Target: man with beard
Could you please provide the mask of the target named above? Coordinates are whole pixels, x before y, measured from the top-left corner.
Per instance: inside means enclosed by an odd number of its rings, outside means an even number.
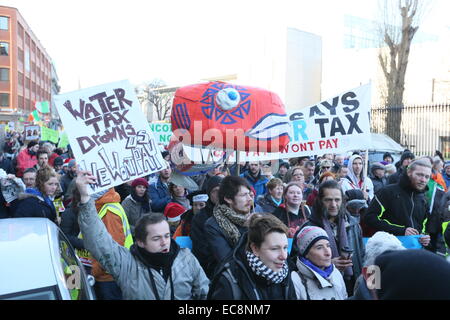
[[[172,170],[168,164],[168,168],[164,169],[159,172],[159,176],[156,182],[155,182],[150,185],[148,190],[149,196],[152,202],[151,207],[152,211],[161,213],[164,212],[166,205],[172,201],[171,195],[169,191],[168,184],[172,174]]]
[[[125,300],[182,300],[205,299],[207,295],[209,282],[198,261],[187,248],[181,249],[170,236],[169,226],[164,216],[159,214],[144,215],[137,223],[135,230],[136,243],[132,245],[129,250],[115,242],[98,216],[94,201],[88,194],[86,185],[96,183],[96,178],[89,172],[79,172],[75,183],[80,193],[79,216],[79,224],[83,237],[85,247],[109,274],[111,274],[119,286]]]
[[[247,180],[240,177],[228,176],[222,180],[219,190],[219,203],[213,210],[213,216],[206,221],[205,226],[206,240],[213,254],[210,258],[215,264],[219,264],[233,249],[239,241],[241,236],[247,231],[246,223],[250,212],[253,206],[253,198],[251,188]]]
[[[255,189],[256,193],[256,198],[259,196],[264,195],[267,193],[267,189],[266,185],[269,180],[266,176],[262,175],[261,165],[260,162],[250,162],[249,165],[249,170],[241,175],[241,177],[245,178],[251,186]]]
[[[403,236],[424,234],[427,221],[427,205],[425,197],[425,193],[428,189],[427,184],[431,176],[431,166],[428,160],[419,159],[415,161],[408,166],[404,174],[400,177],[400,181],[395,184],[386,186],[380,190],[371,202],[367,213],[365,219],[366,224],[378,231],[384,231],[397,236]],[[424,235],[419,240],[424,247],[428,246],[430,242],[430,236]]]

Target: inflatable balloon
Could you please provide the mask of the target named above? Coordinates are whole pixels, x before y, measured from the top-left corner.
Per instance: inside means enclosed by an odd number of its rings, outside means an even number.
[[[203,84],[193,85],[180,88],[175,93],[171,118],[173,132],[176,137],[185,144],[193,146],[216,148],[227,150],[279,152],[285,148],[289,142],[289,121],[283,104],[278,95],[267,90],[252,87],[235,85],[222,82],[211,82]]]

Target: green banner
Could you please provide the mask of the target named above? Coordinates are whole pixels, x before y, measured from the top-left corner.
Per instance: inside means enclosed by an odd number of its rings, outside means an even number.
[[[167,145],[169,144],[170,139],[172,135],[172,130],[171,123],[167,123],[155,122],[154,123],[150,123],[150,127],[152,132],[155,139],[158,144]]]
[[[41,140],[44,141],[49,141],[55,143],[55,144],[58,143],[59,137],[59,132],[55,130],[50,129],[46,127],[42,126],[41,129]]]
[[[69,146],[69,141],[68,136],[66,132],[63,132],[60,137],[60,140],[58,144],[58,148],[66,148],[68,144]]]

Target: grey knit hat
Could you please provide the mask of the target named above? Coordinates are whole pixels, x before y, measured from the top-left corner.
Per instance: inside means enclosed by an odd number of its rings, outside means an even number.
[[[306,256],[313,245],[318,241],[322,239],[329,240],[328,236],[325,230],[319,227],[313,226],[306,226],[299,232],[296,239],[297,242],[297,246],[299,250],[299,254],[304,257]]]

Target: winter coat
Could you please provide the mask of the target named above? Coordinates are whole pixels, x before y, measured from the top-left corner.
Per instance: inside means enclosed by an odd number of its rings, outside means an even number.
[[[105,226],[98,217],[97,212],[92,199],[88,203],[80,205],[79,222],[80,227],[84,236],[85,246],[113,277],[121,289],[124,299],[129,300],[156,300],[152,287],[149,272],[153,275],[160,299],[167,300],[171,298],[171,288],[170,281],[166,282],[161,274],[155,270],[146,266],[137,256],[132,254],[129,250],[119,245],[106,230]],[[171,271],[175,299],[180,300],[201,299],[205,299],[208,291],[208,286],[209,282],[198,262],[188,249],[180,249],[173,263]],[[176,245],[174,241],[170,245]]]
[[[132,235],[134,236],[134,232],[137,221],[145,214],[151,214],[151,206],[149,212],[144,212],[141,203],[138,202],[133,199],[132,195],[129,195],[123,200],[122,205],[126,213],[130,227]],[[149,200],[149,207],[150,205],[151,204]]]
[[[71,183],[74,178],[74,176],[69,170],[69,172],[62,176],[60,180],[60,184],[62,189],[62,191],[65,195],[65,198],[70,197],[68,198],[72,198],[72,195],[67,193],[67,192]],[[66,195],[67,194],[67,197]]]
[[[255,190],[256,194],[256,197],[263,195],[267,193],[267,189],[266,185],[269,181],[266,177],[261,174],[261,170],[256,180],[253,176],[252,177],[249,171],[246,172],[240,175],[242,177],[246,179],[249,183]]]
[[[211,249],[207,240],[207,236],[205,230],[205,224],[208,219],[213,215],[214,204],[209,200],[208,200],[205,207],[198,214],[194,216],[192,220],[190,236],[192,241],[192,252],[198,260],[208,277],[211,278],[213,274],[216,264],[214,259],[209,258],[214,255]]]
[[[29,168],[32,168],[38,163],[36,155],[31,155],[29,154],[29,150],[26,148],[20,152],[19,153],[17,157],[17,161],[16,170],[17,171],[16,176],[18,177],[22,177],[25,170]]]
[[[32,194],[27,193],[19,194],[19,200],[15,209],[12,215],[15,218],[26,217],[30,217],[47,218],[56,224],[56,211],[55,207],[50,205],[46,203],[42,197]]]
[[[268,283],[266,279],[256,275],[251,269],[247,260],[246,254],[247,234],[244,234],[230,255],[223,261],[216,274],[211,284],[208,299],[213,300],[295,300],[296,296],[290,274],[279,284]]]
[[[364,219],[365,224],[377,231],[384,231],[397,236],[404,236],[406,229],[410,227],[415,229],[422,233],[425,231],[425,224],[428,216],[427,211],[428,210],[425,198],[424,191],[420,192],[416,190],[411,186],[411,182],[408,176],[403,174],[398,184],[389,185],[379,191],[370,204]]]
[[[370,178],[373,184],[374,190],[375,195],[378,191],[379,190],[384,187],[388,184],[386,177],[382,177],[381,179],[377,177],[372,175]]]
[[[285,205],[280,205],[273,213],[273,215],[283,222],[290,230],[289,236],[291,239],[297,230],[306,222],[307,222],[311,215],[311,211],[309,207],[305,205],[306,206],[301,206],[297,215],[291,212],[287,212]]]
[[[266,213],[273,213],[278,207],[278,206],[272,199],[271,195],[268,193],[263,196],[260,196],[257,201],[257,205],[259,205],[261,211],[257,211],[259,212]]]
[[[291,275],[297,297],[300,300],[308,300],[308,294],[310,300],[344,300],[348,297],[344,280],[339,270],[335,267],[333,267],[333,271],[328,279],[323,278],[323,277],[306,265],[297,258],[297,265],[298,271],[294,271]]]
[[[231,253],[234,248],[233,242],[227,238],[225,234],[222,230],[214,216],[212,216],[206,221],[204,226],[204,230],[206,237],[206,241],[211,250],[212,256],[209,257],[209,259],[214,260],[214,265],[219,265],[225,257]],[[248,227],[237,226],[241,236],[247,231]]]
[[[356,185],[347,177],[343,178],[340,182],[341,184],[341,188],[344,194],[347,190],[356,189],[361,189],[360,187]],[[365,179],[365,186],[368,193],[369,201],[374,198],[374,186],[371,179],[367,176]]]
[[[447,189],[450,189],[450,175],[448,175],[444,172],[442,175],[443,178],[446,184]]]
[[[8,174],[15,174],[15,171],[13,166],[12,161],[4,156],[3,156],[1,160],[0,161],[0,169],[2,169]]]
[[[80,229],[78,223],[78,219],[76,214],[70,206],[63,212],[60,227],[63,232],[66,236],[73,247],[77,249],[84,249],[84,243],[83,239],[78,238],[80,233]]]
[[[164,212],[164,210],[167,204],[172,201],[170,192],[169,191],[167,186],[161,181],[160,177],[158,177],[158,180],[154,183],[150,184],[148,192],[149,193],[149,197],[152,201],[151,206],[151,210],[154,212],[160,212],[160,213]]]

